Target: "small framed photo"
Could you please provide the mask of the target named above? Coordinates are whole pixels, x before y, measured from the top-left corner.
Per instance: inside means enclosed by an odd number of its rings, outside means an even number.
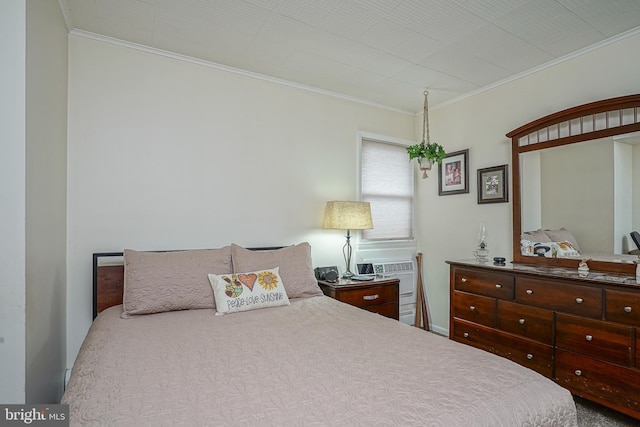
[[[439,196],[469,193],[469,149],[463,150],[447,154],[447,155],[438,166],[439,184]]]
[[[478,184],[477,203],[479,204],[498,203],[508,202],[508,165],[501,165],[499,166],[491,167],[482,169],[478,169],[477,174]]]

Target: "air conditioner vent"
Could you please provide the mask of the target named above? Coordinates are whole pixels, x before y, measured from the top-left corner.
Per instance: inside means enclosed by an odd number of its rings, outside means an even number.
[[[374,272],[377,274],[400,273],[405,272],[412,272],[414,269],[413,262],[409,261],[402,261],[398,262],[390,262],[386,263],[374,264]]]

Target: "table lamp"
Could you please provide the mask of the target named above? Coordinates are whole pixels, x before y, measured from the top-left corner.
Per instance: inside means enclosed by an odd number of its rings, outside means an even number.
[[[372,229],[373,227],[370,206],[370,202],[336,201],[329,201],[326,205],[323,229],[338,229],[347,230],[346,243],[343,248],[343,253],[346,265],[346,270],[342,277],[347,279],[354,276],[350,269],[351,264],[352,248],[350,242],[350,230]]]

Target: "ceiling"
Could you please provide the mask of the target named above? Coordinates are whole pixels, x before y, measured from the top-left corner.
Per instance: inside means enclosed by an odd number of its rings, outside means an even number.
[[[422,111],[423,91],[428,88],[430,106],[442,104],[561,60],[611,39],[640,31],[640,0],[105,0],[59,0],[70,31],[78,33],[86,32],[154,48],[261,75],[413,113]]]

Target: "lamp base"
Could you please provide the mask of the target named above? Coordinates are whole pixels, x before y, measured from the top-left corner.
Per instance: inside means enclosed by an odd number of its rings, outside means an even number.
[[[348,270],[342,275],[343,280],[344,279],[350,279],[355,276],[355,274]]]
[[[352,248],[350,244],[350,230],[347,230],[346,243],[343,248],[343,253],[346,265],[346,269],[341,278],[348,279],[352,278],[355,274],[350,271],[351,262],[352,254]]]

